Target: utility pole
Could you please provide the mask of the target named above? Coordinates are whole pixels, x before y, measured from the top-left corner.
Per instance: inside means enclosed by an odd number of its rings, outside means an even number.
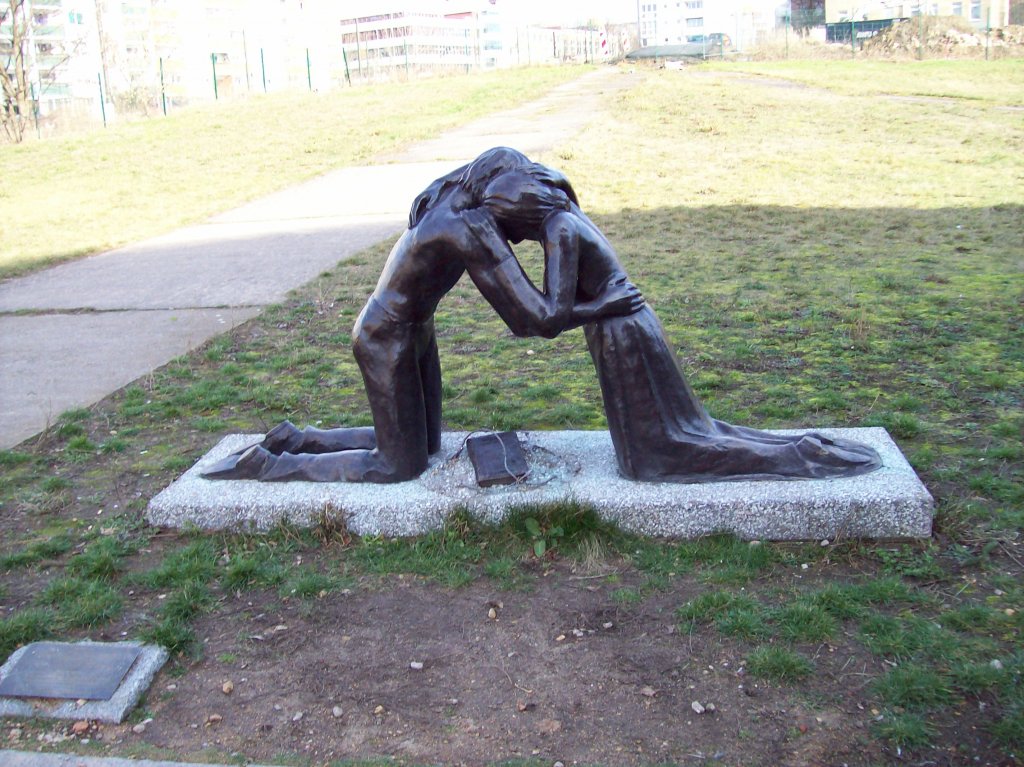
[[[789,57],[789,31],[791,22],[792,6],[792,0],[787,3],[786,17],[785,22],[785,56],[787,60]],[[723,50],[724,48],[724,40],[723,42]]]
[[[360,35],[358,21],[358,17],[354,18],[355,27],[356,43],[357,63],[357,67],[360,78],[363,78],[362,58],[360,48]]]
[[[919,12],[919,60],[924,60],[924,46],[926,30],[925,30],[924,7],[924,0],[919,0],[918,8]]]
[[[251,87],[249,67],[247,48],[246,36],[244,28],[242,30],[243,54],[247,87],[247,92],[251,92]]]
[[[989,61],[990,51],[991,21],[991,2],[990,2],[987,9],[986,34],[986,40],[985,59]]]
[[[98,46],[103,83],[109,83],[109,77],[107,59],[107,44],[103,30],[103,0],[94,0]]]

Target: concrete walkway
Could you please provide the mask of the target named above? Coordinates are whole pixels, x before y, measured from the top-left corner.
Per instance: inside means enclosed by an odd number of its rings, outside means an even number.
[[[46,753],[6,750],[0,750],[0,764],[4,767],[228,767],[224,765],[215,765],[211,764],[197,765],[180,762],[141,760],[103,757],[81,756],[72,754]],[[261,767],[258,765],[250,765],[247,767]]]
[[[403,230],[412,198],[431,181],[495,145],[510,145],[530,155],[547,150],[570,138],[607,109],[612,94],[634,82],[630,76],[608,67],[559,87],[535,102],[489,116],[382,160],[388,164],[341,169],[198,224],[155,238],[0,284],[0,422],[4,423],[0,448],[10,448],[38,434],[69,409],[88,406],[191,349],[245,321],[343,259]]]

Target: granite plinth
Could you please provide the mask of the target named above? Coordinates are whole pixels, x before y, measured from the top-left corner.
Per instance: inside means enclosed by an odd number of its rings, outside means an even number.
[[[16,650],[0,669],[0,680],[14,673],[24,657],[38,651],[43,644],[48,651],[61,646],[67,647],[71,652],[123,648],[139,651],[127,671],[123,674],[111,695],[104,700],[86,700],[54,698],[14,697],[0,697],[0,716],[38,717],[79,720],[84,719],[115,723],[120,723],[135,706],[148,688],[156,674],[169,657],[167,651],[160,647],[133,642],[106,643],[84,642],[66,644],[49,642],[30,644]]]
[[[636,482],[620,478],[610,437],[607,431],[547,431],[519,432],[531,471],[521,483],[479,488],[465,449],[466,433],[444,433],[440,452],[417,480],[387,485],[307,482],[267,483],[244,480],[205,480],[199,472],[230,453],[259,441],[263,435],[232,435],[225,438],[184,475],[150,501],[145,515],[152,525],[177,528],[265,530],[284,520],[300,526],[314,525],[325,516],[343,519],[349,530],[360,535],[411,536],[439,528],[454,509],[461,507],[486,522],[499,522],[512,508],[571,500],[594,508],[600,516],[629,531],[650,536],[692,538],[723,531],[745,539],[782,540],[816,540],[843,537],[895,539],[930,536],[934,501],[887,432],[883,428],[819,429],[824,435],[859,441],[877,449],[884,466],[871,474],[845,479],[780,481],[734,481],[698,484]]]

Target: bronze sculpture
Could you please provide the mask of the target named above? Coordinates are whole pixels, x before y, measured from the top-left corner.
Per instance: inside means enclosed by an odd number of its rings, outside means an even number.
[[[621,474],[629,479],[678,482],[843,477],[866,473],[880,467],[880,457],[870,447],[811,433],[785,437],[712,420],[687,382],[657,318],[625,273],[611,244],[578,206],[576,195],[566,177],[508,148],[496,148],[430,185],[412,204],[409,227],[392,249],[377,286],[355,324],[353,345],[373,414],[374,428],[298,429],[286,421],[269,432],[263,442],[227,458],[204,473],[207,478],[253,478],[263,480],[390,482],[412,479],[424,470],[429,456],[441,447],[441,378],[432,320],[435,307],[465,271],[515,335],[554,337],[565,330],[582,325],[600,381],[610,431]],[[509,243],[536,240],[545,248],[544,290],[537,289],[525,275]]]

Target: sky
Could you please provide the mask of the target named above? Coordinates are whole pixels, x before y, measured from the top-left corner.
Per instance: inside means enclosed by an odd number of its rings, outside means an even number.
[[[535,23],[573,24],[594,19],[598,21],[627,22],[637,20],[637,7],[636,0],[496,0],[496,4],[501,4],[503,12]]]
[[[637,0],[494,0],[494,3],[502,9],[502,13],[516,19],[536,23],[571,25],[586,22],[592,19],[598,22],[637,22]],[[743,0],[742,7],[748,10],[753,7],[769,12],[786,0]],[[716,3],[721,0],[709,0]]]

